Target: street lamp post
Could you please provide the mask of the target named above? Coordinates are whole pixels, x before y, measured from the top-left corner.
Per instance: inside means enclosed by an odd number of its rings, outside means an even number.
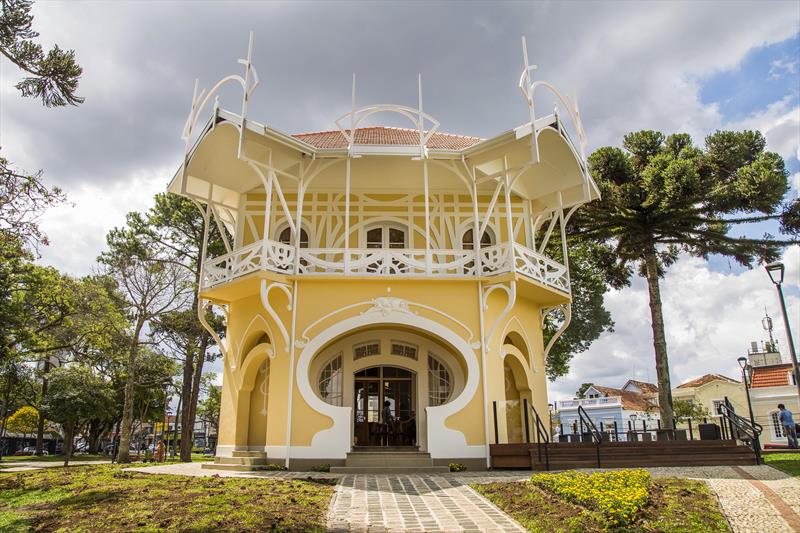
[[[745,388],[750,420],[753,433],[753,446],[756,457],[759,464],[761,463],[761,458],[759,436],[755,421],[749,389],[750,389],[750,380],[752,373],[752,368],[748,363],[747,357],[739,357],[737,360],[742,370],[742,380]]]
[[[795,379],[795,384],[798,389],[798,394],[800,397],[800,371],[798,368],[798,362],[793,340],[782,289],[782,285],[785,267],[781,262],[774,262],[765,266],[771,280],[776,287],[778,292],[784,324],[785,326],[788,343],[793,366],[793,372]]]

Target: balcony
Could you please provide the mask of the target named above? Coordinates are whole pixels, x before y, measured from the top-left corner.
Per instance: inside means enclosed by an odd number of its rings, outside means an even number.
[[[294,246],[267,239],[238,249],[228,254],[207,260],[203,268],[202,289],[209,289],[255,272],[264,271],[287,275],[308,276],[363,276],[413,278],[468,278],[488,277],[511,273],[518,273],[564,294],[570,293],[568,274],[565,266],[518,243],[503,243],[483,248],[477,252],[473,250],[434,249],[427,253],[424,249],[367,248],[300,248],[298,258]]]
[[[589,398],[583,399],[564,400],[558,402],[560,410],[569,410],[576,409],[580,406],[586,409],[593,408],[621,406],[621,398],[617,396],[610,397]]]

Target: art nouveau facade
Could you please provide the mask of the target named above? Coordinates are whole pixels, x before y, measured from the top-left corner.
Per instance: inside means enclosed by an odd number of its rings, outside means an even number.
[[[570,281],[566,248],[558,237],[571,213],[599,194],[588,174],[581,145],[574,144],[565,126],[584,137],[574,102],[563,100],[565,121],[557,113],[537,118],[530,95],[539,85],[561,98],[549,85],[529,81],[532,68],[525,68],[520,85],[530,109],[530,123],[490,139],[438,133],[438,123],[418,106],[355,106],[341,118],[334,131],[288,135],[246,118],[247,102],[258,80],[248,56],[245,77],[228,77],[241,84],[246,95],[239,115],[216,108],[203,129],[192,131],[208,97],[196,92],[186,131],[186,161],[168,189],[197,201],[207,217],[223,234],[228,254],[205,259],[201,292],[203,308],[225,313],[223,392],[218,454],[224,456],[238,450],[265,451],[270,462],[284,462],[293,467],[320,463],[343,464],[348,453],[360,446],[417,446],[439,462],[459,460],[486,466],[489,443],[525,441],[523,411],[505,406],[526,404],[540,413],[547,413],[545,354],[542,326],[546,314],[559,311],[565,328],[570,320]],[[366,126],[365,120],[378,113],[408,118],[411,129]],[[392,423],[386,424],[384,405],[390,408]]]

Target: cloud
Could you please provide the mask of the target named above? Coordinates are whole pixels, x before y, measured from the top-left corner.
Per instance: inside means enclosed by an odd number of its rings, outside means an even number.
[[[736,378],[740,373],[736,358],[746,354],[750,341],[764,340],[766,335],[760,324],[766,309],[774,320],[775,332],[785,361],[789,361],[787,342],[776,291],[762,267],[736,273],[712,272],[705,261],[699,258],[683,257],[669,269],[661,284],[663,307],[671,376],[673,386],[707,373],[721,373]],[[582,382],[592,381],[602,385],[618,387],[631,378],[656,382],[647,288],[643,278],[635,278],[631,288],[607,293],[605,302],[616,323],[615,332],[601,336],[587,351],[573,359],[570,373],[550,386],[551,399],[571,398]],[[784,288],[790,324],[795,341],[800,333],[800,273],[795,267],[800,264],[800,246],[792,246],[785,251],[782,260],[788,266]]]
[[[794,158],[800,160],[800,107],[796,104],[793,96],[788,95],[782,99],[771,104],[765,109],[754,113],[742,120],[726,125],[732,129],[753,129],[761,131],[767,139],[767,148],[776,152],[786,159]]]

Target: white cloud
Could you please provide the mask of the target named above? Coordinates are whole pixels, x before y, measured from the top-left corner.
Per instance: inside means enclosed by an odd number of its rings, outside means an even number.
[[[753,129],[761,131],[767,139],[768,149],[776,152],[786,159],[793,158],[800,159],[800,106],[791,106],[792,96],[790,95],[771,104],[765,109],[754,113],[742,120],[725,126],[732,129]]]
[[[164,190],[164,176],[168,175],[166,170],[153,172],[146,171],[133,174],[124,181],[101,186],[88,183],[72,187],[66,191],[70,203],[52,209],[46,213],[42,223],[42,228],[51,242],[50,246],[41,248],[41,262],[53,265],[73,275],[85,275],[91,272],[96,258],[105,247],[105,237],[110,229],[124,225],[126,214],[131,211],[144,211],[152,205],[152,196]]]
[[[750,341],[766,339],[760,323],[766,309],[773,318],[775,333],[785,360],[789,361],[787,342],[776,291],[762,267],[737,273],[712,272],[703,259],[684,257],[669,269],[661,285],[667,342],[673,386],[706,373],[722,373],[732,377],[740,375],[736,359],[746,353]],[[601,336],[588,351],[577,356],[573,361],[570,374],[550,385],[551,400],[572,397],[582,382],[592,381],[608,386],[621,386],[629,378],[656,382],[647,288],[643,279],[636,277],[632,287],[607,294],[605,302],[616,323],[615,332]],[[800,245],[788,248],[782,259],[787,268],[784,290],[792,332],[797,343],[800,325]]]

